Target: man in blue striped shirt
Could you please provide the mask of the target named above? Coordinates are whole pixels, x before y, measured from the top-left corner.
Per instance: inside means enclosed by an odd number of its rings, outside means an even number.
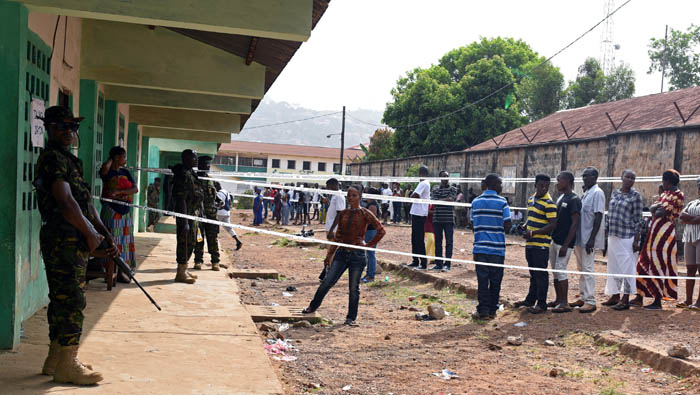
[[[474,228],[474,242],[473,255],[475,261],[500,265],[504,264],[506,246],[505,235],[511,228],[511,216],[509,206],[505,198],[499,195],[502,190],[502,180],[497,174],[489,174],[484,181],[487,188],[482,194],[473,201],[470,215]],[[503,267],[476,265],[476,271],[478,283],[478,302],[477,311],[471,316],[476,319],[490,319],[495,318],[498,306],[503,271]]]

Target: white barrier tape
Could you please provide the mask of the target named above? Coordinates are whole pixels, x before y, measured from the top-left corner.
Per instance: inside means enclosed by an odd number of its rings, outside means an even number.
[[[445,179],[455,182],[466,183],[480,183],[484,178],[472,177],[425,177],[427,178],[413,177],[383,176],[379,177],[375,176],[328,175],[314,174],[296,174],[274,173],[238,172],[213,171],[207,173],[222,176],[281,179],[298,180],[309,180],[324,181],[331,178],[335,178],[341,181],[362,181],[387,183],[392,182],[418,182],[423,179],[432,182],[438,182]],[[662,182],[661,176],[640,176],[636,178],[636,182]],[[503,183],[512,182],[520,183],[525,182],[535,182],[535,178],[517,178],[502,178]],[[165,174],[171,174],[169,169],[149,168],[143,168],[133,167],[129,169],[153,172],[168,172]],[[597,182],[602,183],[612,182],[613,183],[621,182],[621,177],[599,177]],[[695,181],[700,175],[680,175],[680,181]],[[575,182],[582,182],[582,178],[578,177]],[[552,177],[553,180],[557,177]]]
[[[347,196],[347,192],[341,191],[336,191],[318,188],[314,188],[293,186],[282,186],[277,184],[271,183],[248,180],[234,180],[211,177],[198,177],[199,179],[236,184],[256,186],[273,188],[277,189],[296,190],[308,192],[318,192],[322,194],[343,196]],[[377,196],[376,200],[396,201],[400,202],[432,204],[460,207],[471,207],[470,203],[455,202],[425,199],[418,199],[402,197],[379,195],[370,195],[365,192],[364,196]],[[172,174],[169,169],[147,169],[143,168],[139,170],[168,174]],[[527,208],[523,208],[511,207],[511,210],[527,210]]]
[[[347,196],[347,192],[341,191],[334,191],[325,189],[291,186],[283,186],[272,183],[267,183],[263,182],[223,179],[211,177],[198,177],[199,179],[253,186],[258,186],[279,189],[307,191],[312,192],[318,192],[322,194],[326,194],[343,196]],[[471,203],[467,203],[436,200],[399,197],[394,196],[378,195],[364,193],[363,196],[367,200],[367,196],[378,197],[373,200],[384,201],[392,201],[412,203],[420,203],[436,205],[440,205],[471,208]],[[509,206],[509,209],[515,211],[528,211],[528,207],[519,207]],[[161,169],[151,169],[147,171],[160,172],[165,172]],[[651,213],[643,213],[643,217],[650,217]],[[254,198],[255,195],[238,194]],[[172,173],[163,173],[167,175]],[[293,203],[298,200],[292,200]]]
[[[157,212],[163,214],[216,225],[235,228],[257,233],[300,240],[307,242],[315,242],[328,245],[334,245],[340,247],[385,253],[413,258],[423,258],[431,260],[436,258],[431,256],[398,251],[347,244],[321,239],[300,236],[236,224],[227,223],[195,216],[133,204],[101,197],[93,196],[93,199]],[[441,258],[441,260],[446,261],[501,268],[518,270],[541,271],[551,273],[562,273],[574,275],[588,275],[604,277],[627,278],[662,279],[677,280],[695,280],[700,279],[700,274],[698,277],[676,276],[663,276],[619,274],[613,274],[598,272],[585,272],[570,270],[564,270],[545,268],[538,268],[514,265],[503,265],[462,259],[454,258]]]

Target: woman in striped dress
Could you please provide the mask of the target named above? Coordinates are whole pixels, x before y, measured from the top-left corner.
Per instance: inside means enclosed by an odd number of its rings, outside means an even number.
[[[130,204],[134,201],[132,196],[139,192],[136,183],[128,170],[124,167],[126,163],[126,150],[118,145],[110,149],[109,158],[102,166],[100,170],[100,175],[103,182],[102,197],[122,201]],[[100,215],[103,223],[111,231],[122,259],[134,270],[136,266],[134,238],[133,233],[133,219],[130,207],[122,204],[103,202]],[[125,273],[118,271],[117,281],[127,283],[131,280]]]
[[[691,277],[695,276],[700,264],[700,178],[697,179],[698,194],[699,198],[689,203],[680,215],[681,222],[686,225],[683,236],[685,261],[687,266],[687,276]],[[693,310],[700,309],[700,293],[695,304],[692,303],[695,280],[686,280],[686,300],[678,307],[686,307]]]
[[[642,275],[667,276],[676,276],[677,246],[675,232],[675,224],[683,208],[684,195],[678,187],[680,180],[680,174],[674,170],[668,170],[663,173],[662,179],[664,187],[664,193],[660,196],[659,200],[650,207],[653,218],[649,235],[642,250],[637,265],[637,274]],[[638,294],[631,304],[642,305],[643,297],[653,297],[655,302],[643,307],[648,310],[661,310],[661,298],[668,297],[677,300],[677,280],[638,278],[636,282]]]

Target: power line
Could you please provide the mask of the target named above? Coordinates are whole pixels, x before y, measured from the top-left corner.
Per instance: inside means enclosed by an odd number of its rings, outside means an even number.
[[[386,127],[390,127],[388,125],[382,124],[376,124],[369,122],[365,121],[355,117],[348,113],[346,113],[346,116],[358,122],[372,126]]]
[[[341,111],[337,111],[337,112],[330,113],[311,117],[299,119],[280,122],[276,123],[260,125],[248,127],[245,127],[244,130],[263,128],[272,126],[276,126],[286,124],[293,123],[310,120],[334,115],[341,113]]]
[[[467,104],[457,109],[428,120],[404,125],[392,126],[394,129],[411,127],[429,123],[448,117],[465,110],[470,107],[474,106],[503,91],[504,90],[513,86],[516,82],[510,82],[487,95],[473,102]],[[538,64],[528,72],[519,77],[520,80],[529,75],[542,66],[550,61],[573,45],[611,17],[622,8],[631,2],[633,0],[628,0],[608,14],[601,20],[571,42],[548,58]],[[376,124],[360,120],[349,115],[352,118],[363,123],[373,126],[382,127],[387,125]]]

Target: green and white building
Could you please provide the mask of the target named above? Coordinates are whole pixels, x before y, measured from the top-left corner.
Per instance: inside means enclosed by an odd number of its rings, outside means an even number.
[[[0,0],[0,149],[0,156],[7,160],[0,192],[0,298],[0,349],[15,348],[19,342],[22,322],[48,303],[48,288],[38,241],[41,222],[32,185],[35,161],[43,149],[31,142],[32,101],[45,107],[62,104],[72,108],[75,114],[85,117],[79,132],[81,146],[75,150],[84,163],[85,178],[91,183],[95,196],[102,191],[97,171],[112,146],[121,145],[127,149],[127,165],[162,168],[177,163],[182,150],[192,148],[203,154],[216,155],[221,144],[230,142],[232,134],[239,132],[262,98],[302,43],[307,40],[328,6],[329,0],[201,0],[142,0],[136,1],[110,0]],[[147,186],[158,174],[135,172],[140,187],[139,202],[145,205]],[[144,229],[145,213],[137,213],[136,230]]]

